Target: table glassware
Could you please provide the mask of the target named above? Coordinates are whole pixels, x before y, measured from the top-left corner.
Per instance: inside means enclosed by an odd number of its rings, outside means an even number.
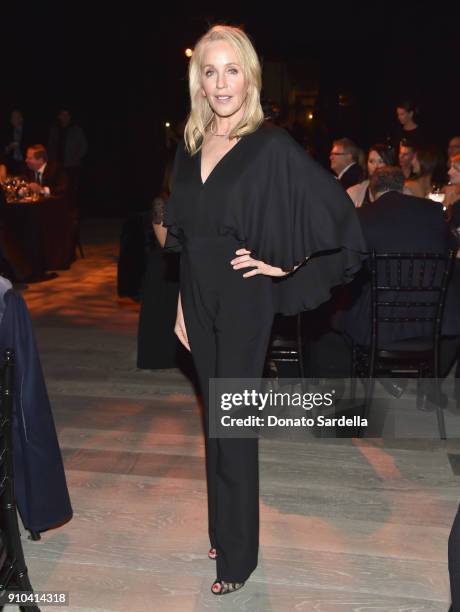
[[[442,189],[442,187],[434,184],[430,193],[428,193],[427,197],[431,200],[438,203],[443,203],[445,198],[445,194]]]

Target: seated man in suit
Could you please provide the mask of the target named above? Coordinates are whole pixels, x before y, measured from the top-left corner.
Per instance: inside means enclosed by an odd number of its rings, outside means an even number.
[[[370,189],[375,200],[372,205],[358,209],[357,212],[369,251],[445,253],[450,249],[457,250],[457,243],[448,229],[441,205],[430,200],[403,194],[404,176],[401,168],[386,166],[377,170],[370,180]],[[351,307],[342,315],[342,330],[350,336],[357,344],[370,345],[371,321],[370,311],[371,299],[368,272],[364,269],[362,274],[353,283],[353,298]],[[460,335],[460,320],[458,271],[455,271],[448,289],[444,314],[442,334],[452,338],[444,339],[441,358],[443,375],[447,375],[455,359]],[[400,325],[383,326],[379,333],[379,345],[408,338],[426,335],[426,330],[423,323],[408,322]]]
[[[337,178],[343,186],[346,189],[363,181],[364,177],[364,173],[362,168],[358,162],[360,153],[360,149],[356,146],[354,142],[347,138],[342,138],[333,142],[333,146],[330,155],[330,163],[332,171],[336,174]]]
[[[44,196],[63,196],[67,194],[68,190],[68,179],[64,170],[55,162],[48,162],[48,156],[44,145],[36,144],[27,148],[25,163],[26,164],[25,177],[28,182],[28,187],[33,193]]]

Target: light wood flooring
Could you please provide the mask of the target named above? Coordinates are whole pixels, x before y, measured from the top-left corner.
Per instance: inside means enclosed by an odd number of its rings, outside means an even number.
[[[190,383],[177,371],[138,372],[135,366],[138,305],[116,297],[117,238],[121,227],[116,221],[91,221],[83,226],[86,256],[53,280],[28,287],[23,293],[32,313],[66,469],[68,484],[75,515],[69,524],[43,534],[41,541],[33,542],[22,535],[32,584],[36,590],[69,591],[71,611],[105,611],[200,612],[218,610],[254,612],[447,612],[450,602],[447,567],[447,538],[460,498],[460,477],[453,474],[448,454],[460,454],[458,439],[440,442],[434,425],[432,440],[333,439],[298,442],[262,440],[260,454],[261,498],[261,545],[259,566],[242,591],[220,598],[211,595],[210,586],[215,576],[214,563],[208,559],[204,450],[198,408]]]

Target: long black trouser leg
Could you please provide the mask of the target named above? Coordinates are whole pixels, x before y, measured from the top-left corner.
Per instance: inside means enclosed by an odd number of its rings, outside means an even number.
[[[242,279],[242,272],[230,269],[230,274],[218,288],[205,290],[203,284],[199,288],[183,280],[181,284],[182,301],[187,332],[200,382],[204,401],[209,524],[210,543],[218,550],[217,567],[217,578],[230,582],[239,582],[247,579],[257,565],[259,536],[258,440],[245,438],[209,438],[209,378],[259,378],[262,374],[273,317],[270,279],[259,277],[252,279]]]

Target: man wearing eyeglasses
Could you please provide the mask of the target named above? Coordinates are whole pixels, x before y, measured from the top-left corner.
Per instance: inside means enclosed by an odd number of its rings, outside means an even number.
[[[353,141],[347,138],[342,138],[333,142],[333,146],[330,155],[330,164],[332,171],[336,174],[337,178],[345,189],[346,189],[363,181],[363,170],[358,162],[360,150]]]

